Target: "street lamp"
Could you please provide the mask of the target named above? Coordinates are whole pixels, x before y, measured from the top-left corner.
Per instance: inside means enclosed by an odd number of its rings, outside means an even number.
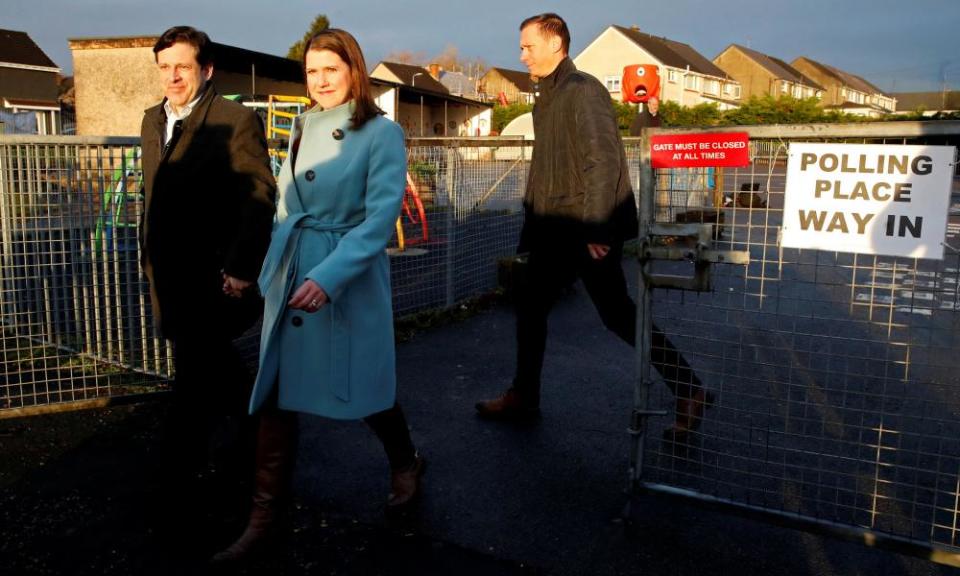
[[[423,137],[423,96],[421,93],[420,100],[420,136]],[[416,77],[425,74],[422,72],[414,73],[411,79],[411,86],[415,88],[415,81]]]

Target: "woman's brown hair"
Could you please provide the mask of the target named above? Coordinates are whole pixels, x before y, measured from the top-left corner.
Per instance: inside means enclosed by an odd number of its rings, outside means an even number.
[[[301,64],[306,78],[306,55],[311,50],[328,50],[338,55],[349,67],[351,76],[350,98],[355,101],[355,108],[351,121],[352,129],[359,129],[370,119],[383,113],[376,104],[371,93],[370,79],[366,67],[364,56],[355,38],[349,33],[340,29],[330,28],[314,34],[306,44]]]

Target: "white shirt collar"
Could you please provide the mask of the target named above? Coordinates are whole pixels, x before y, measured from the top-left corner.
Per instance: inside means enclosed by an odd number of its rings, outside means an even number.
[[[173,134],[175,123],[183,120],[191,114],[196,105],[206,92],[208,85],[205,83],[201,88],[196,97],[191,101],[180,108],[179,112],[175,112],[169,101],[165,99],[163,105],[166,116],[166,126],[164,143],[169,142]]]
[[[171,117],[174,120],[183,120],[191,113],[198,102],[203,96],[207,88],[206,83],[200,90],[194,99],[180,108],[179,112],[175,112],[169,101],[170,100],[164,100],[164,109],[169,123]]]

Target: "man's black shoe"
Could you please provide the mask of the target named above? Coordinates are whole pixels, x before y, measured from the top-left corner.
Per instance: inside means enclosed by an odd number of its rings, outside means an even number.
[[[539,407],[536,403],[525,401],[514,388],[510,388],[497,398],[479,402],[475,406],[479,417],[489,420],[508,421],[527,421],[539,418],[540,414]]]

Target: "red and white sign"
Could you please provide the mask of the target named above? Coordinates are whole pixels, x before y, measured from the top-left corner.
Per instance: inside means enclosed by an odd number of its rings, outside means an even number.
[[[713,133],[666,135],[651,135],[651,160],[653,168],[706,167],[744,167],[749,165],[749,135],[745,132],[735,132],[731,133]]]

